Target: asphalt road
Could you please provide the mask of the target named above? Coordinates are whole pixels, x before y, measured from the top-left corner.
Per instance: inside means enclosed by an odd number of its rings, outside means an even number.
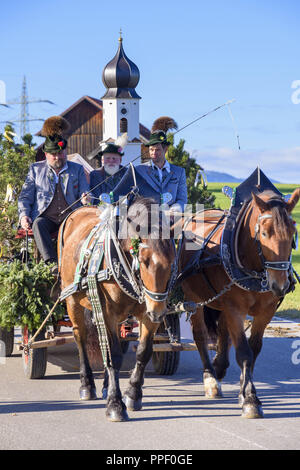
[[[240,371],[234,359],[234,350],[231,351],[231,365],[223,384],[224,397],[216,400],[206,399],[204,395],[200,360],[197,352],[182,352],[178,370],[175,375],[166,377],[154,375],[152,364],[148,366],[144,387],[144,405],[142,411],[129,413],[130,421],[123,423],[109,423],[105,417],[105,404],[103,400],[80,402],[78,398],[79,380],[76,348],[74,344],[49,349],[46,376],[40,380],[29,380],[24,377],[21,354],[15,349],[11,357],[0,363],[0,449],[104,449],[113,451],[136,450],[178,450],[227,449],[261,450],[272,449],[300,449],[300,338],[299,329],[295,332],[291,331],[290,337],[281,336],[273,337],[271,332],[264,340],[264,345],[255,370],[255,384],[264,409],[264,419],[252,420],[241,418],[237,399]],[[134,363],[134,353],[130,350],[126,355],[121,374],[121,389],[125,391],[130,371]],[[96,372],[98,391],[101,390],[101,372]],[[286,323],[280,323],[280,327],[286,327]]]

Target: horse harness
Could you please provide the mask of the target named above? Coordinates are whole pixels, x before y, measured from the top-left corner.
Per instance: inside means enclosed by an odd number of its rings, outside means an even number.
[[[107,368],[112,362],[109,341],[98,288],[97,283],[114,279],[117,284],[122,291],[131,298],[141,304],[145,301],[145,295],[157,302],[161,302],[166,301],[175,283],[177,272],[177,257],[171,268],[171,275],[165,292],[154,292],[146,288],[139,274],[138,253],[134,253],[131,249],[132,263],[131,267],[117,236],[110,217],[104,221],[100,221],[91,231],[84,241],[81,250],[78,262],[76,268],[73,283],[62,290],[60,297],[60,302],[78,291],[88,290],[88,296],[92,307],[93,321],[97,328],[104,365]],[[59,246],[62,253],[63,229],[60,232]],[[100,269],[105,258],[107,269]],[[144,243],[139,243],[139,248],[148,247]]]
[[[290,287],[288,292],[294,290],[296,282],[292,272],[296,275],[298,281],[300,282],[297,274],[293,269],[291,261],[279,261],[273,262],[265,260],[259,238],[259,233],[260,227],[259,222],[264,219],[272,218],[272,214],[263,214],[259,215],[255,228],[255,241],[262,268],[260,272],[254,271],[250,271],[241,264],[238,254],[238,238],[241,225],[251,201],[246,201],[238,209],[232,205],[229,211],[225,211],[219,216],[214,228],[211,230],[203,241],[201,248],[197,251],[183,271],[179,275],[177,279],[179,283],[193,275],[201,273],[214,295],[205,301],[197,303],[198,307],[205,306],[216,300],[223,295],[235,285],[247,291],[266,292],[270,291],[268,279],[267,269],[271,269],[285,271],[289,272]],[[205,268],[214,266],[223,266],[230,280],[230,281],[218,294],[215,290],[209,279],[205,274]],[[208,244],[212,238],[222,227],[224,224],[221,240],[219,253],[211,255],[207,255],[206,250]],[[190,222],[192,218],[187,221]]]

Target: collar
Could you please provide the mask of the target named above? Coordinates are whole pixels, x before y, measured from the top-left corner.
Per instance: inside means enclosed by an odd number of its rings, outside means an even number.
[[[55,177],[55,181],[57,185],[59,178],[59,176],[60,174],[65,171],[68,170],[68,161],[67,161],[64,166],[59,172],[58,175],[55,171],[47,162],[47,165],[50,170],[54,175]]]
[[[156,168],[160,171],[164,168],[166,169],[169,174],[171,170],[170,169],[170,164],[168,160],[165,160],[165,162],[162,168],[157,167],[153,162],[151,159],[151,166],[153,169]]]

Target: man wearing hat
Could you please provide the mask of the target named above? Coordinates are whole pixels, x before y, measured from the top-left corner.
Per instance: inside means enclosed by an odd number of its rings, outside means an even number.
[[[121,165],[122,156],[124,155],[123,149],[127,142],[127,135],[125,134],[113,143],[108,143],[103,150],[99,152],[96,158],[102,159],[102,167],[90,173],[90,186],[92,197],[92,205],[98,205],[101,194],[105,193],[110,194],[122,178],[126,172],[126,168]]]
[[[20,194],[18,201],[19,220],[22,228],[28,231],[31,225],[37,247],[45,262],[57,263],[57,253],[51,239],[51,234],[58,231],[60,225],[68,214],[73,210],[89,202],[88,192],[89,186],[82,165],[67,160],[67,145],[66,134],[70,126],[66,120],[59,116],[52,116],[45,121],[41,133],[46,139],[43,148],[46,159],[40,162],[33,163],[30,168]],[[69,208],[71,204],[80,199],[76,204]],[[55,266],[53,272],[56,271]]]
[[[152,127],[149,142],[148,142],[150,161],[144,164],[138,165],[135,169],[147,182],[152,188],[157,200],[163,202],[162,197],[167,192],[171,198],[168,202],[171,211],[178,212],[184,211],[184,205],[187,204],[187,192],[186,177],[184,168],[172,164],[167,161],[165,157],[169,143],[166,134],[167,130],[174,128],[176,129],[177,125],[173,119],[169,117],[164,116],[155,120]]]

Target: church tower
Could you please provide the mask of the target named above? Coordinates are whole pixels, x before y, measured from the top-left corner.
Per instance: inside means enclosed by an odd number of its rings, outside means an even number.
[[[121,135],[126,132],[128,136],[128,143],[124,150],[124,155],[122,159],[123,166],[133,159],[141,155],[140,127],[139,126],[139,100],[142,98],[136,93],[135,89],[139,81],[140,75],[138,67],[126,56],[123,47],[121,33],[120,33],[118,50],[114,58],[105,66],[102,76],[102,80],[106,88],[106,92],[102,98],[103,106],[103,139],[101,144],[104,145],[110,141],[114,141]],[[134,163],[135,165],[141,163],[138,157]]]

